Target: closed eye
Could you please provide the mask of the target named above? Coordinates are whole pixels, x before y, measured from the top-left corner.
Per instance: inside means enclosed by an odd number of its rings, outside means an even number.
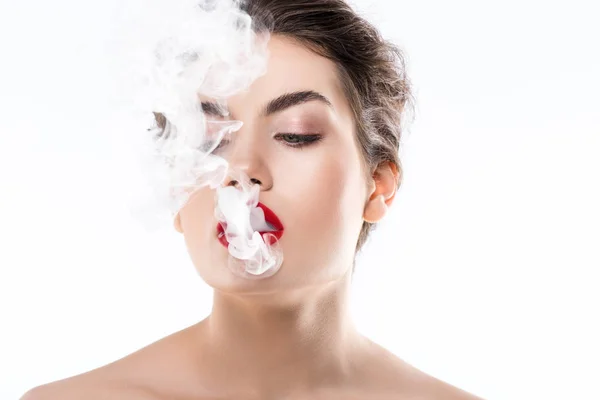
[[[283,133],[279,133],[274,136],[276,140],[284,142],[286,146],[294,148],[303,148],[311,145],[321,140],[322,140],[323,136],[319,134],[303,134]],[[216,152],[229,144],[230,140],[224,138],[214,150],[213,152]]]
[[[321,134],[301,134],[283,133],[279,133],[274,137],[278,140],[286,142],[286,145],[296,148],[302,148],[310,145],[319,141],[323,138]]]

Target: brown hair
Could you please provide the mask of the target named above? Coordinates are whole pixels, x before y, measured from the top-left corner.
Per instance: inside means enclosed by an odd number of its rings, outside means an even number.
[[[378,30],[371,24],[360,16],[343,0],[245,0],[241,8],[252,17],[255,30],[267,29],[273,34],[283,35],[298,41],[316,53],[333,61],[338,67],[339,76],[354,115],[357,133],[356,138],[362,154],[368,181],[372,180],[372,174],[377,166],[389,161],[397,168],[399,175],[397,184],[398,188],[402,180],[402,169],[399,157],[399,145],[406,112],[413,110],[414,102],[410,82],[407,76],[404,54],[396,45],[382,38]],[[356,252],[361,249],[374,225],[365,221],[357,241]]]
[[[399,174],[397,188],[402,180],[402,168],[398,153],[405,112],[411,110],[414,104],[410,82],[407,78],[404,55],[396,45],[383,39],[376,28],[360,16],[343,0],[241,0],[240,7],[252,17],[253,28],[257,33],[264,31],[294,39],[316,53],[331,60],[337,65],[341,83],[354,115],[357,134],[355,138],[363,156],[367,182],[371,180],[375,168],[384,162],[391,162],[397,169]],[[364,221],[357,242],[356,253],[362,248],[375,225]],[[162,115],[154,113],[158,126],[164,129],[168,123]]]

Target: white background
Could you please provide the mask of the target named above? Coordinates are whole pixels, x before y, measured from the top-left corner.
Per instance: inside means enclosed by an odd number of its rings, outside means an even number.
[[[360,10],[405,50],[418,104],[416,119],[402,146],[405,180],[389,216],[373,235],[358,264],[352,300],[356,322],[364,333],[424,371],[488,399],[600,399],[599,286],[596,270],[600,265],[600,71],[598,7],[594,1],[369,1],[358,2]],[[102,366],[203,318],[210,310],[211,292],[192,268],[181,237],[173,231],[148,233],[134,224],[124,197],[131,185],[122,167],[127,156],[115,134],[123,116],[113,102],[114,84],[110,72],[112,14],[126,2],[57,0],[21,2],[2,0],[0,14],[0,399],[16,399],[29,388]]]

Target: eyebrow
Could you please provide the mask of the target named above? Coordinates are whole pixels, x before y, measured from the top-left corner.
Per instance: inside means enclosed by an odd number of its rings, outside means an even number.
[[[261,112],[261,117],[266,117],[282,111],[291,107],[313,101],[318,101],[323,103],[332,108],[334,108],[330,100],[320,93],[310,90],[299,91],[282,94],[268,102]],[[209,115],[219,117],[227,117],[229,112],[218,103],[210,102],[202,102],[201,104],[203,112]]]

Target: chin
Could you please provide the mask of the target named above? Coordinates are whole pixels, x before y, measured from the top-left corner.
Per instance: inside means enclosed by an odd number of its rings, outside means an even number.
[[[212,264],[208,267],[197,268],[198,273],[206,283],[214,289],[225,293],[238,294],[263,294],[274,293],[281,290],[285,285],[286,278],[283,273],[287,263],[284,261],[279,270],[273,275],[268,277],[252,278],[246,278],[231,272],[224,262]]]
[[[326,267],[308,270],[304,266],[311,263],[293,263],[284,261],[278,272],[269,277],[258,279],[250,279],[238,276],[232,272],[224,265],[217,271],[214,267],[209,270],[205,268],[199,272],[204,281],[215,290],[224,294],[246,296],[265,296],[265,299],[274,300],[279,304],[285,303],[287,298],[290,302],[294,299],[299,300],[294,294],[301,295],[304,289],[313,288],[324,286],[341,279],[346,275],[347,270],[334,271]]]
[[[280,268],[273,276],[256,279],[250,279],[237,275],[231,271],[223,264],[216,269],[214,263],[212,268],[203,268],[198,270],[199,274],[206,283],[216,291],[233,295],[272,295],[276,294],[280,295],[310,286],[314,286],[318,282],[311,279],[315,277],[305,273],[302,268],[294,268],[294,265],[284,260]]]
[[[344,263],[339,258],[341,251],[324,251],[326,246],[322,243],[301,243],[304,245],[288,247],[290,238],[284,236],[281,241],[284,258],[282,265],[274,275],[266,277],[252,278],[247,278],[237,275],[228,268],[228,261],[231,256],[226,248],[216,240],[204,251],[200,251],[198,246],[194,247],[194,251],[191,255],[195,266],[198,273],[205,282],[216,291],[229,294],[248,295],[290,294],[294,291],[328,284],[343,277],[353,262]],[[312,252],[306,249],[311,248]]]

